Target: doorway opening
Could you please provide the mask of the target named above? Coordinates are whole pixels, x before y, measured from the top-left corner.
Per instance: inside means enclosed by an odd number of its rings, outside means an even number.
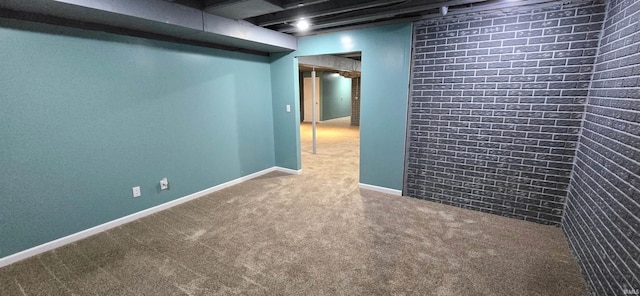
[[[321,95],[320,90],[321,86],[320,77],[310,77],[311,71],[305,72],[300,71],[302,83],[301,91],[301,104],[303,112],[301,112],[301,119],[303,122],[307,122],[311,123],[314,116],[311,112],[315,112],[315,117],[318,122],[321,121],[320,112],[320,105]],[[315,102],[315,108],[311,105],[314,103],[312,98],[314,95],[316,99]],[[309,73],[308,77],[304,74]],[[312,81],[313,78],[316,81]],[[313,95],[312,92],[316,92]]]
[[[359,136],[360,108],[361,52],[333,54],[298,57],[299,69],[301,150],[304,168],[306,158],[316,155],[349,155],[354,156],[355,160],[341,159],[355,165],[355,172],[359,171],[359,153],[360,147]]]

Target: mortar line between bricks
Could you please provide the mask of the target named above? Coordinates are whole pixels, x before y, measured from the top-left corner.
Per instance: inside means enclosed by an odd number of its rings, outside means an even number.
[[[626,160],[626,161],[634,163],[636,165],[640,165],[640,162],[639,162],[624,155],[616,152],[608,148],[606,148],[612,151],[616,154],[620,156]],[[599,142],[586,137],[583,137],[583,138],[595,143],[602,147],[607,147],[605,146]],[[609,140],[613,141],[613,139],[606,137],[603,136],[599,134],[597,135],[599,136]],[[579,151],[579,149],[576,150]]]
[[[604,61],[598,62],[596,60],[595,66],[596,66],[612,62],[614,62],[629,58],[634,57],[634,58],[640,54],[640,52],[636,52],[636,53],[620,57],[616,57],[612,59]],[[618,48],[614,50],[607,51],[607,52],[603,54],[603,56],[609,54],[618,52],[626,49],[629,47],[633,47],[631,46],[626,46],[623,48]],[[605,72],[609,70],[615,70],[624,69],[635,66],[640,65],[640,63],[635,63],[637,64],[632,64],[627,66],[619,67],[613,69],[609,69],[602,71]]]
[[[571,254],[575,262],[585,261],[585,265],[578,265],[580,271],[583,277],[588,284],[590,282],[595,284],[591,277],[593,273],[588,272],[587,268],[591,270],[593,269],[588,261],[580,259],[587,257],[585,250],[581,247],[586,245],[583,240],[582,237],[586,236],[587,232],[586,234],[581,228],[579,229],[571,223],[567,224],[563,223],[562,229],[569,245]]]
[[[615,242],[621,245],[619,241],[617,240],[617,236],[614,235],[609,228],[604,228],[610,236],[604,236],[602,232],[599,228],[597,229],[600,233],[600,237],[614,237],[616,238]],[[605,240],[605,241],[616,256],[618,258],[622,258],[616,248],[614,248],[609,240]],[[589,216],[595,217],[598,221],[600,225],[605,225],[602,220],[593,210],[594,209],[589,208],[592,215]],[[620,232],[622,236],[626,238],[626,235],[617,227],[615,227],[615,223],[607,216],[604,217],[609,221],[609,224],[614,225],[615,228]],[[625,248],[623,248],[626,255],[633,260],[633,256],[631,256]],[[619,274],[624,275],[624,274],[615,264],[614,266],[619,273]],[[590,204],[597,204],[594,199],[589,198],[589,195],[586,195],[592,203]],[[628,271],[630,269],[627,263],[621,260],[622,264],[624,264]],[[608,203],[604,203],[607,207],[613,210]],[[632,274],[636,281],[638,280],[637,276]],[[585,184],[593,190],[593,188],[586,183]],[[593,184],[598,184],[593,179]],[[620,217],[616,214],[617,218],[620,219]],[[613,200],[617,201],[614,197]],[[599,249],[604,249],[603,247]],[[600,188],[605,189],[599,186]],[[624,206],[621,207],[624,208]]]
[[[610,39],[611,36],[616,34],[635,25],[635,23],[630,22],[630,24],[622,28],[619,28],[606,35],[602,35],[601,34],[601,39]],[[602,45],[608,45],[619,41],[623,38],[616,38],[612,40]],[[631,18],[634,16],[630,16],[623,18],[626,19]],[[633,45],[625,45],[625,47],[631,46]],[[640,14],[640,11],[635,13],[636,14]],[[635,31],[635,35],[639,32]],[[602,32],[602,34],[606,33]]]
[[[536,157],[532,160],[544,161],[550,163],[566,164],[570,164],[570,162],[556,161],[541,159],[536,156],[540,155],[550,155],[554,156],[559,154],[549,153],[529,152],[525,150],[521,151],[516,151],[519,152],[530,153],[535,155]],[[467,147],[485,149],[491,149],[489,148],[474,146],[450,145],[449,146],[463,147]],[[508,156],[501,155],[497,157],[506,157],[518,159],[522,157]],[[571,171],[568,169],[564,169],[552,168],[561,171]],[[507,149],[500,149],[498,148],[493,150],[512,151]],[[539,147],[534,145],[525,145],[525,147]],[[469,158],[459,157],[457,158],[472,159],[478,159],[476,158]],[[465,151],[462,153],[469,153],[473,154],[475,153]],[[535,168],[537,166],[528,166]],[[412,147],[415,148],[422,148],[420,147]],[[435,149],[433,148],[427,148],[428,149]],[[427,137],[421,137],[424,138],[429,138]],[[519,145],[517,144],[511,144],[514,145]],[[463,152],[461,151],[455,151],[458,152]],[[485,161],[490,161],[488,160],[482,160]],[[436,153],[432,155],[437,155]],[[548,165],[544,167],[549,167]],[[525,166],[527,165],[522,165]]]
[[[616,130],[618,129],[613,129],[607,126],[602,125],[592,121],[589,121],[589,124],[593,124],[606,129],[615,133],[619,133],[633,138],[635,138],[639,136],[624,131]],[[631,150],[637,150],[638,148],[625,143],[619,141],[619,140],[608,137],[606,138],[608,138],[617,142],[627,147],[631,148]],[[612,119],[609,117],[599,116],[599,115],[591,113],[587,113],[586,115],[588,115],[605,118],[608,119]],[[607,137],[601,134],[599,134],[601,133],[593,132],[600,135],[604,137],[605,137]],[[610,132],[609,132],[608,134],[614,134]]]
[[[635,186],[627,182],[627,181],[623,179],[615,173],[611,172],[611,170],[607,169],[611,174],[612,175],[620,181],[631,188],[635,191],[640,192],[640,190],[636,188],[635,187]],[[601,153],[597,151],[586,145],[585,144],[585,148],[598,155],[606,159],[607,159],[607,157]],[[612,163],[617,167],[632,175],[636,175],[634,173],[627,170],[626,168],[622,167],[615,162],[610,162]],[[635,201],[632,199],[630,199],[634,206],[640,208],[640,204]],[[587,154],[583,153],[584,155],[596,163],[598,163],[598,162]],[[588,140],[596,144],[609,150],[608,148],[594,141],[590,140]],[[636,219],[640,222],[640,216]]]
[[[628,70],[640,66],[640,61],[639,63],[613,69],[603,70],[604,71],[599,71],[599,73],[607,73],[618,72],[618,70]],[[626,78],[630,78],[627,76],[621,76],[619,77],[607,78],[593,79],[593,80],[598,82],[602,81],[603,82],[621,80]],[[597,66],[611,62],[614,62],[614,60],[611,60],[607,61],[601,62],[595,65],[594,68],[598,67]],[[606,88],[609,89],[625,89],[623,88]],[[596,88],[596,90],[601,89],[603,88]],[[634,55],[640,55],[640,53],[636,54]],[[622,58],[624,58],[631,57],[629,56],[625,57]]]
[[[408,83],[408,93],[407,116],[405,124],[406,130],[405,128],[404,153],[403,175],[402,186],[402,195],[404,196],[408,195],[407,193],[409,185],[409,164],[411,144],[411,125],[412,103],[411,105],[412,97],[412,91],[415,79],[415,73],[413,68],[416,58],[416,54],[417,32],[418,29],[415,22],[411,23],[412,41],[411,52],[410,56],[409,73],[410,79]]]
[[[603,100],[616,101],[621,101],[638,102],[638,99],[626,98],[607,97],[595,96],[590,96],[591,98]],[[603,106],[605,105],[600,105],[592,104],[595,106]],[[629,111],[629,109],[620,109],[621,110]],[[633,111],[640,111],[640,109],[637,110],[631,109]],[[614,109],[618,109],[620,108],[615,108],[611,107],[610,108]],[[638,90],[640,91],[640,87]]]
[[[507,182],[501,179],[495,178],[492,176],[501,176],[501,175],[490,173],[485,173],[482,177],[477,176],[473,176],[462,174],[464,176],[476,179],[476,178],[493,181]],[[518,187],[514,188],[508,188],[518,191],[545,195],[551,197],[556,197],[561,195],[557,195],[546,193],[543,191],[536,191],[525,189],[520,189]],[[532,181],[538,180],[546,182],[552,182],[545,179],[549,176],[556,177],[559,175],[548,174],[544,174],[538,173],[546,178],[543,180],[526,177],[524,177],[518,174],[512,175],[522,179],[526,179]],[[534,188],[551,189],[558,191],[567,191],[566,189],[562,189],[545,187],[535,185],[531,185],[534,183],[520,183],[525,186]],[[447,179],[434,173],[433,177],[443,181],[438,183],[446,184],[443,182],[452,179]],[[475,179],[473,183],[476,183],[484,188],[486,186],[497,187],[497,185],[484,184],[483,182],[479,182]],[[426,165],[426,167],[433,167],[447,169],[451,168],[437,166],[433,165]],[[547,201],[557,203],[557,202],[536,198],[529,197],[529,198],[542,201]],[[452,174],[447,172],[443,170],[435,173],[448,174]],[[519,173],[523,171],[508,170],[515,173]],[[476,172],[478,171],[472,170],[462,170],[468,172]],[[458,187],[460,186],[449,185],[454,187]],[[524,172],[527,173],[535,173],[533,172]],[[465,182],[459,180],[459,182]]]
[[[600,192],[605,192],[623,211],[627,213],[637,221],[640,222],[640,217],[636,217],[629,209],[622,204],[604,188],[597,182],[592,178],[586,174],[587,176],[592,182],[589,183],[584,181],[582,177],[575,177],[579,179],[588,187],[594,192],[599,192],[599,191],[594,189],[590,184],[595,184],[598,188],[602,189]],[[602,178],[604,182],[609,183],[610,187],[615,188],[619,192],[624,193],[618,190],[616,186],[612,184],[597,170],[591,169],[595,174]],[[578,152],[582,154],[592,162],[602,167],[602,166],[598,164],[595,160],[584,153]],[[588,173],[580,168],[578,168],[581,172]],[[580,161],[589,167],[585,161]],[[619,215],[615,214],[620,218]],[[611,174],[615,176],[612,172]],[[595,202],[591,204],[596,204]]]
[[[603,115],[590,112],[587,113],[594,116],[602,117],[615,120],[617,121],[629,123],[634,125],[638,125],[640,128],[640,122],[637,122],[624,119],[620,119],[613,117]],[[593,104],[593,105],[587,107],[589,107],[600,108],[608,110],[612,110],[622,111],[633,112],[634,110],[615,108],[602,105],[597,105]],[[636,136],[640,136],[638,135],[633,135]]]
[[[618,32],[633,26],[635,26],[635,23],[631,22],[629,24],[624,27],[620,28],[616,27],[616,30],[611,33],[614,34]],[[625,16],[621,19],[623,20],[627,19],[632,18],[637,14],[640,14],[640,10],[639,10],[628,16]],[[623,13],[626,9],[620,9],[622,10],[618,13]],[[616,14],[612,16],[614,17],[619,14]]]
[[[593,79],[596,68],[595,64],[602,51],[602,37],[604,26],[604,24],[607,19],[607,15],[610,10],[608,10],[609,6],[609,1],[605,1],[604,6],[604,17],[602,22],[598,22],[599,26],[600,38],[599,38],[595,54],[593,55],[594,59],[594,63],[592,64],[590,74],[589,72],[590,78],[589,82],[587,86],[587,94],[585,98],[584,104],[585,108],[583,114],[581,118],[580,123],[578,134],[578,140],[576,143],[571,173],[569,175],[570,179],[568,189],[567,200],[563,209],[563,213],[567,213],[566,209],[569,202],[568,198],[571,191],[569,189],[574,182],[574,178],[577,176],[576,171],[577,166],[579,149],[582,145],[580,139],[584,137],[584,133],[586,117],[586,110],[589,105],[590,97],[591,92],[593,84]]]
[[[486,166],[469,164],[465,163],[455,163],[461,165],[472,166],[475,168],[494,168],[497,170],[504,170],[514,172],[536,173],[537,174],[546,176],[563,177],[567,176],[557,174],[549,173],[545,173],[535,172],[535,168],[540,168],[543,166],[537,166],[521,164],[514,164],[524,168],[531,168],[532,170],[528,171],[520,170],[509,168],[490,167]],[[567,172],[571,170],[567,169],[561,169],[547,166],[543,167],[543,169],[551,170],[561,172]],[[469,171],[471,170],[452,167],[448,167],[434,164],[430,166],[433,166],[446,169],[453,169],[465,171]],[[549,161],[541,160],[541,162],[545,162],[563,164],[570,164],[567,162],[553,162]],[[492,161],[472,159],[475,161],[484,161],[494,163],[500,163],[497,161]],[[544,180],[547,182],[561,184],[565,184],[565,182],[550,181]],[[445,161],[431,160],[437,163],[451,163]],[[465,159],[469,160],[473,158],[455,157],[458,158]],[[424,153],[430,155],[439,155],[437,154]],[[548,188],[543,186],[537,186],[537,187]],[[535,186],[537,185],[529,185],[531,186]],[[518,158],[516,157],[510,157],[513,158]],[[486,173],[489,174],[494,174],[492,173]],[[475,169],[472,171],[476,171]]]
[[[534,193],[545,194],[544,191],[537,191],[518,189],[517,187],[515,188],[509,188],[519,191]],[[544,189],[551,189],[548,187],[539,186],[535,185],[531,184],[532,185],[527,184],[526,186]],[[556,202],[540,199],[528,197],[528,198],[542,201],[546,201],[551,202],[555,204],[561,204],[563,203]],[[569,188],[565,189],[551,188],[552,189],[562,191],[567,191],[568,189]],[[495,180],[499,180],[497,179],[496,179],[484,177],[483,179]],[[465,187],[456,186],[450,185],[450,186],[464,189]],[[536,180],[520,176],[519,178],[529,179],[532,180]],[[487,186],[498,187],[495,185],[489,185]],[[450,180],[448,179],[440,178],[443,180]],[[553,182],[551,181],[546,181],[546,180],[543,182]],[[491,191],[489,190],[481,189],[485,191]],[[540,204],[536,205],[539,206],[543,206]],[[559,184],[565,184],[563,183],[556,183]],[[546,176],[549,174],[543,174]],[[550,175],[553,176],[557,176],[555,175]],[[475,195],[478,196],[482,196],[480,195]],[[485,186],[483,183],[483,187]],[[551,194],[547,194],[545,195],[549,195]]]
[[[612,274],[608,267],[610,265],[605,263],[604,260],[597,252],[595,255],[591,251],[585,254],[592,258],[586,262],[595,262],[598,268],[597,272],[602,273],[605,271],[599,266],[604,266],[604,268],[608,274],[612,275]],[[591,214],[581,207],[575,209],[580,213],[576,217],[582,222],[581,225],[586,225],[593,224],[595,223],[588,223],[585,221],[583,213],[587,215]],[[601,235],[598,237],[603,237],[602,233],[599,228],[595,228],[595,232],[593,228],[588,228],[589,232],[584,234],[591,234],[590,237],[597,237],[597,233]],[[609,291],[613,291],[613,288],[608,281],[604,283],[609,287]],[[603,225],[602,221],[599,218],[598,221],[591,220],[590,222],[601,222],[598,224]],[[599,245],[600,249],[603,249],[599,240],[594,243]],[[598,281],[602,286],[602,284],[599,279],[603,277],[601,276],[599,277],[595,277]],[[595,268],[591,274],[596,274]],[[596,263],[600,260],[600,264]]]

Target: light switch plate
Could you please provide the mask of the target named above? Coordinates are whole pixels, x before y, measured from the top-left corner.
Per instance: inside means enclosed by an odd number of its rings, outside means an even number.
[[[139,186],[137,186],[132,188],[133,195],[134,199],[136,197],[140,197],[141,195],[141,190]]]
[[[169,183],[168,184],[168,179],[166,178],[164,178],[160,180],[160,188],[161,190],[165,190],[168,189]]]

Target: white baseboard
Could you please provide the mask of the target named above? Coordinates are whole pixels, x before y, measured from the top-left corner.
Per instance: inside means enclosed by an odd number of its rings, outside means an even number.
[[[279,168],[278,166],[274,167],[275,172],[276,171],[280,171],[286,173],[292,174],[299,175],[302,173],[302,169],[296,170],[280,167]]]
[[[276,171],[280,171],[293,174],[300,174],[302,170],[293,170],[274,166],[270,168],[247,175],[206,189],[150,208],[128,215],[82,231],[57,239],[5,257],[0,258],[0,268],[28,258],[60,247],[80,240],[99,233],[119,226],[161,211],[181,204],[207,195],[214,192],[227,188],[268,173]]]
[[[391,189],[389,188],[372,185],[361,183],[359,183],[359,188],[369,190],[375,191],[387,194],[399,196],[402,196],[402,192],[401,190]]]

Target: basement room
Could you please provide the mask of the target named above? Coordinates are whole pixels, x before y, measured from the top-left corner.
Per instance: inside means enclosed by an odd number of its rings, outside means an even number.
[[[0,2],[0,154],[0,282],[0,295],[604,295],[640,295],[640,1],[636,0],[94,0],[4,0]]]

